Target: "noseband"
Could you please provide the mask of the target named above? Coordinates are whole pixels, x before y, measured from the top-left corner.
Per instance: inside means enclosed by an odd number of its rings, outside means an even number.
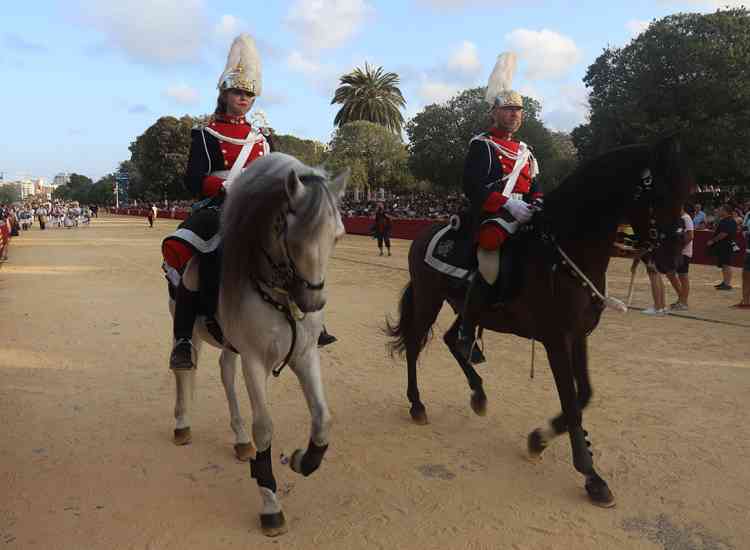
[[[272,270],[271,283],[269,286],[289,292],[295,284],[300,284],[306,289],[312,291],[322,291],[325,285],[325,279],[316,284],[311,282],[300,274],[289,249],[288,240],[288,224],[286,216],[289,213],[294,215],[295,211],[287,204],[287,209],[282,211],[277,218],[274,225],[276,234],[283,244],[282,248],[284,257],[282,261],[276,262],[265,248],[263,248],[264,255]]]

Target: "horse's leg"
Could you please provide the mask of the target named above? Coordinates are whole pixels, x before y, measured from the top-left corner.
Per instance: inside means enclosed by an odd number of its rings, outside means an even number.
[[[254,454],[255,450],[252,444],[249,436],[245,428],[245,424],[241,414],[235,389],[236,365],[237,354],[224,348],[220,356],[221,376],[228,403],[230,416],[230,426],[235,435],[235,442],[234,449],[236,458],[242,461],[248,461]]]
[[[581,413],[589,403],[592,393],[588,371],[587,336],[573,339],[572,348],[572,366],[575,383],[578,405]],[[548,428],[537,428],[528,435],[528,445],[529,457],[533,460],[540,460],[545,449],[554,439],[568,431],[564,414],[562,412],[550,420]]]
[[[576,470],[583,474],[586,479],[585,487],[593,503],[605,507],[614,506],[614,498],[606,483],[594,469],[593,457],[587,435],[582,426],[582,417],[578,402],[573,373],[573,338],[563,336],[552,342],[545,342],[550,362],[570,437],[573,461]]]
[[[276,496],[277,486],[272,467],[272,454],[271,447],[273,431],[273,427],[267,400],[266,387],[268,374],[262,362],[256,359],[251,360],[241,355],[243,373],[253,412],[253,420],[252,425],[253,437],[257,449],[255,458],[250,460],[251,477],[256,479],[263,504],[260,516],[261,527],[264,534],[270,537],[281,535],[287,531],[284,515],[280,504]]]
[[[473,410],[478,416],[486,416],[487,400],[483,387],[483,381],[471,364],[463,358],[463,357],[454,347],[457,337],[462,317],[458,316],[443,337],[445,343],[456,360],[464,373],[472,393],[470,402]]]
[[[295,472],[308,476],[318,469],[328,448],[328,434],[331,423],[331,416],[325,399],[320,370],[319,352],[316,347],[312,347],[302,358],[294,362],[292,367],[298,378],[307,402],[311,417],[311,434],[307,450],[297,449],[293,454],[290,461],[290,466]]]
[[[194,396],[195,369],[173,369],[176,381],[176,395],[175,413],[176,425],[174,431],[174,444],[179,445],[185,445],[190,443],[192,439],[189,414]],[[193,258],[188,263],[182,276],[182,283],[190,290],[196,291],[199,287],[199,277],[197,261]],[[193,364],[197,367],[201,342],[194,329],[192,337],[193,347]],[[170,310],[174,318],[174,302],[170,302]],[[176,343],[173,338],[172,350]]]
[[[417,293],[414,284],[412,283],[411,307],[413,312],[412,326],[408,328],[408,336],[405,340],[407,364],[407,375],[408,379],[407,390],[407,397],[411,403],[410,416],[416,424],[425,425],[429,422],[426,413],[426,409],[420,398],[417,377],[417,361],[427,336],[441,309],[443,300],[438,291]]]
[[[189,444],[192,440],[190,413],[195,394],[195,375],[196,369],[192,369],[186,370],[180,369],[178,370],[173,370],[176,382],[176,400],[174,414],[176,422],[174,432],[174,443],[179,446]],[[195,364],[197,365],[201,344],[200,339],[194,339],[194,356]]]

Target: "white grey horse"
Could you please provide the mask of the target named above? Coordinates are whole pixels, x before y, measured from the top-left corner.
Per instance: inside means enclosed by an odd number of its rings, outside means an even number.
[[[298,378],[311,413],[312,427],[307,451],[299,449],[291,455],[290,467],[307,477],[319,467],[327,447],[331,416],[324,396],[317,342],[322,326],[322,311],[326,301],[325,275],[334,245],[345,234],[337,203],[344,191],[349,174],[344,174],[331,181],[324,171],[309,167],[289,155],[274,153],[254,162],[232,185],[223,207],[222,222],[223,261],[217,320],[223,332],[225,345],[220,345],[206,329],[205,319],[198,317],[193,337],[196,366],[201,341],[223,349],[220,357],[221,375],[229,406],[231,427],[236,437],[235,451],[239,459],[250,458],[251,474],[257,481],[263,504],[260,516],[262,530],[268,537],[286,532],[285,518],[276,495],[276,482],[272,471],[271,448],[273,428],[266,392],[269,375],[287,364]],[[175,443],[179,445],[191,442],[190,418],[196,370],[176,370]],[[240,413],[234,383],[238,354],[252,408],[252,435],[257,449],[253,459],[253,448]],[[198,266],[189,263],[182,276],[185,287],[197,289]],[[175,302],[170,301],[172,314]]]

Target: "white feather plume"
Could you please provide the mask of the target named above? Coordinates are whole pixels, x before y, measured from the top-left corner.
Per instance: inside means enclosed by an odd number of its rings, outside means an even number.
[[[517,57],[515,53],[511,52],[507,52],[499,55],[494,68],[489,78],[485,99],[490,104],[494,104],[496,97],[505,91],[511,90],[512,84],[517,62]]]
[[[219,80],[218,87],[221,88],[222,84],[229,75],[236,72],[237,68],[241,64],[244,78],[255,84],[257,97],[261,95],[262,86],[260,57],[258,51],[255,41],[249,34],[243,33],[235,38],[231,46],[228,54],[226,66]]]

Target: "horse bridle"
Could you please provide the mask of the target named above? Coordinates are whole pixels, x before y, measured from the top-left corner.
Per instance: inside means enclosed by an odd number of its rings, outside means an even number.
[[[264,248],[262,249],[272,271],[272,283],[268,286],[288,293],[295,284],[299,283],[306,289],[312,291],[322,291],[325,285],[325,279],[316,284],[311,282],[299,273],[298,269],[291,254],[288,243],[288,223],[285,215],[297,213],[287,204],[287,209],[281,211],[276,221],[275,226],[277,235],[283,244],[282,248],[285,259],[285,261],[278,262],[273,259],[268,251]]]
[[[283,253],[286,261],[276,262],[264,246],[262,250],[272,271],[270,283],[262,280],[253,281],[256,290],[264,301],[284,315],[290,327],[292,339],[288,352],[280,365],[272,369],[273,376],[277,378],[290,360],[295,348],[297,340],[297,321],[302,319],[305,314],[301,312],[291,298],[290,292],[291,288],[295,283],[299,282],[308,290],[319,291],[324,288],[325,279],[318,284],[313,284],[300,275],[289,249],[288,240],[288,223],[286,218],[287,214],[296,214],[287,202],[287,207],[280,212],[274,223],[277,237],[281,237]],[[263,289],[260,283],[272,290],[287,296],[287,303],[280,302]]]
[[[639,252],[643,255],[652,252],[662,245],[668,238],[668,232],[660,229],[654,214],[655,210],[656,196],[656,191],[652,174],[648,169],[642,176],[636,187],[633,197],[634,202],[638,202],[644,200],[648,201],[649,215],[649,227],[647,237],[644,244],[638,248]]]

